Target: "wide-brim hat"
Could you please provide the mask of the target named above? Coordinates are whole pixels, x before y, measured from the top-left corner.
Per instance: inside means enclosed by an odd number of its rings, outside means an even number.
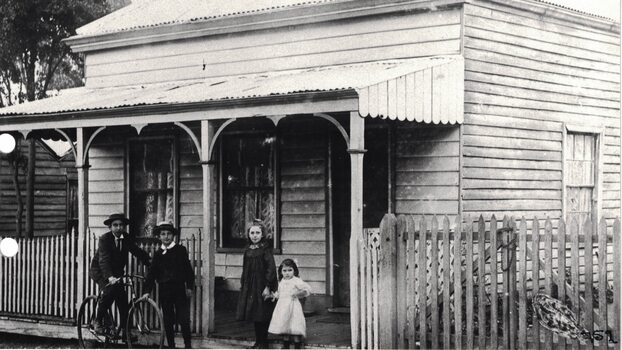
[[[114,221],[119,220],[124,221],[122,222],[126,225],[130,223],[130,220],[122,213],[114,213],[116,214],[111,214],[108,219],[107,219],[103,222],[105,226],[110,226]]]
[[[174,227],[173,223],[169,222],[160,222],[154,227],[153,231],[153,235],[159,235],[161,231],[165,230],[170,232],[174,235],[179,235],[179,231]]]

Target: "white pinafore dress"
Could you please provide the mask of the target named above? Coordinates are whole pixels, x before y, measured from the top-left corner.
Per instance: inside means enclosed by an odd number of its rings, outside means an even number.
[[[298,299],[291,296],[300,291],[306,291],[305,296],[309,296],[311,292],[310,286],[298,277],[293,277],[289,280],[283,279],[279,282],[278,293],[278,300],[274,310],[268,331],[273,334],[282,334],[306,336],[306,324],[301,304]]]

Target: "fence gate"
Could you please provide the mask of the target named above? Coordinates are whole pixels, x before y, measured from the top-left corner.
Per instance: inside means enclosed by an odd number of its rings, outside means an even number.
[[[619,219],[608,223],[603,219],[599,225],[588,220],[580,225],[572,218],[568,225],[562,220],[521,219],[518,223],[507,217],[498,222],[493,215],[487,222],[480,215],[479,220],[457,218],[451,223],[449,218],[401,216],[386,214],[377,234],[366,232],[361,251],[361,301],[361,348],[433,348],[548,349],[552,347],[593,348],[618,347],[620,316],[619,283],[620,253],[612,247],[619,245],[620,227]],[[557,308],[537,302],[532,305],[535,295],[543,296]],[[535,314],[536,309],[546,327],[542,326]]]

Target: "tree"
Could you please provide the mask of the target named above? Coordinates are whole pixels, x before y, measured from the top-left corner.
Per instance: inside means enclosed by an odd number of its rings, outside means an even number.
[[[22,237],[22,225],[23,203],[20,186],[19,177],[20,169],[23,174],[27,171],[28,163],[28,158],[23,153],[21,145],[21,139],[17,138],[16,141],[16,146],[13,151],[5,156],[8,162],[11,173],[12,182],[16,200],[15,232],[18,237]]]
[[[50,88],[59,89],[83,85],[83,58],[78,54],[71,52],[69,48],[62,40],[76,34],[77,28],[102,16],[110,10],[106,0],[1,0],[0,5],[0,108],[17,103],[44,98]],[[30,140],[28,158],[23,154],[18,146],[14,152],[7,157],[13,180],[16,198],[16,224],[17,234],[21,236],[21,225],[23,206],[19,183],[19,171],[26,163],[27,173],[27,232],[28,237],[32,235],[33,200],[34,192],[34,141]]]
[[[55,84],[54,88],[64,88],[82,85],[82,58],[79,54],[71,53],[69,47],[61,40],[76,34],[77,28],[107,13],[110,9],[106,0],[3,0],[0,4],[0,84],[0,107],[18,103],[43,98],[53,82],[62,82],[62,84]]]

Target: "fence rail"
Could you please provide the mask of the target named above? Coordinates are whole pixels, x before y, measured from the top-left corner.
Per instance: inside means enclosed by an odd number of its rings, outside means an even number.
[[[528,222],[524,217],[517,222],[506,217],[501,223],[494,216],[487,221],[457,218],[452,224],[446,216],[442,219],[417,217],[418,225],[412,216],[394,216],[387,213],[378,230],[366,230],[359,246],[361,305],[360,344],[362,348],[519,348],[582,347],[603,349],[619,345],[609,340],[619,341],[620,335],[620,253],[618,248],[620,241],[620,223],[618,218],[608,226],[604,219],[597,223],[556,220],[555,230],[551,219],[547,219],[542,227],[537,217]],[[534,314],[532,299],[538,293],[545,294],[562,302],[577,318],[576,325],[585,332],[577,338],[567,338],[565,333],[551,330],[541,326]],[[595,331],[608,334],[601,339]],[[558,330],[552,321],[550,329]],[[587,334],[591,335],[590,339],[583,338]]]

